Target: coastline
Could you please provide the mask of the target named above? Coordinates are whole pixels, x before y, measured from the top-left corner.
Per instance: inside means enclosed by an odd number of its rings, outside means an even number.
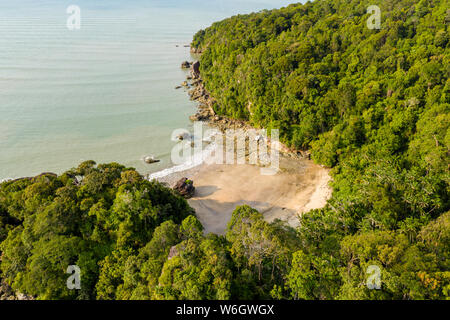
[[[204,162],[198,163],[185,170],[179,170],[154,179],[172,188],[182,177],[193,181],[196,189],[194,196],[187,201],[195,210],[198,218],[205,228],[205,234],[209,233],[224,234],[228,222],[232,213],[237,206],[247,204],[261,212],[266,220],[270,222],[279,219],[285,221],[292,227],[299,227],[299,215],[310,210],[324,207],[331,196],[332,190],[329,184],[331,180],[328,169],[316,164],[311,161],[309,152],[292,150],[278,142],[275,147],[279,154],[279,171],[275,175],[269,176],[261,175],[260,170],[261,166],[247,163],[243,164],[208,164]],[[199,70],[199,62],[190,63],[190,73],[183,85],[187,89],[190,99],[199,103],[197,113],[190,117],[191,121],[201,121],[223,133],[228,129],[240,129],[244,131],[254,129],[244,121],[231,119],[216,115],[213,109],[215,99],[209,95],[203,84]],[[265,141],[268,148],[271,144],[270,138]]]
[[[286,221],[290,226],[295,227],[299,225],[299,215],[310,210],[324,207],[331,196],[332,191],[328,184],[331,179],[328,169],[313,163],[308,152],[292,150],[278,142],[275,147],[280,156],[280,163],[279,172],[272,176],[263,176],[260,172],[261,166],[254,164],[224,164],[208,164],[204,161],[196,162],[188,162],[144,175],[145,179],[158,181],[171,188],[183,177],[193,181],[196,191],[193,197],[187,201],[196,211],[197,216],[205,228],[205,233],[213,232],[219,234],[223,234],[233,211],[237,206],[247,204],[260,211],[268,222],[277,219]],[[214,113],[213,106],[216,100],[209,95],[203,84],[199,70],[199,62],[189,63],[190,71],[184,86],[191,99],[199,104],[196,114],[190,117],[190,121],[199,121],[223,133],[228,129],[242,129],[244,132],[253,128],[246,122],[219,116]],[[0,182],[12,181],[32,178],[24,177],[16,179],[4,179]],[[264,142],[270,149],[271,145],[270,137]],[[206,149],[202,151],[209,158],[211,150]]]

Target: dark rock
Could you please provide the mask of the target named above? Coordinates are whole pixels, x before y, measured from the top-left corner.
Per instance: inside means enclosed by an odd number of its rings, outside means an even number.
[[[193,79],[199,79],[200,77],[200,62],[198,61],[196,61],[192,64],[191,69],[191,75]]]
[[[181,65],[181,68],[185,69],[189,69],[191,66],[189,62],[188,61],[184,61]]]
[[[176,191],[182,196],[187,199],[191,198],[194,194],[195,192],[195,188],[193,184],[193,181],[189,180],[186,178],[182,178],[177,182],[173,188]]]

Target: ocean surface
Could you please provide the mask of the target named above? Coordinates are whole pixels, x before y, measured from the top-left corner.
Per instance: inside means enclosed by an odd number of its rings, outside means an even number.
[[[196,104],[190,101],[185,91],[173,89],[185,79],[187,73],[180,68],[182,60],[194,60],[187,46],[195,33],[217,21],[232,15],[286,6],[293,1],[275,0],[191,0],[38,0],[0,0],[0,179],[31,176],[44,172],[62,173],[86,160],[93,160],[99,163],[118,162],[137,169],[142,175],[173,167],[170,158],[171,149],[177,143],[171,140],[171,133],[178,128],[192,129],[188,116],[195,112]],[[66,11],[71,4],[81,8],[81,29],[69,30],[66,24],[70,15]],[[148,165],[141,160],[148,154],[160,159],[160,163]]]

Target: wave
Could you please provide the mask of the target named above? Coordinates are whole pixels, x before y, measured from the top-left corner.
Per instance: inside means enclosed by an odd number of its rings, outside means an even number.
[[[175,173],[185,171],[196,167],[204,163],[206,159],[208,159],[215,150],[216,148],[216,143],[211,143],[206,146],[199,155],[194,154],[189,160],[182,164],[171,167],[158,171],[154,173],[148,174],[147,178],[149,181],[158,179],[163,178]],[[214,134],[212,134],[204,138],[202,142],[210,142]],[[190,138],[188,141],[192,141]]]
[[[2,183],[15,180],[20,179],[19,177],[15,178],[4,178],[0,179],[0,184],[2,184]]]

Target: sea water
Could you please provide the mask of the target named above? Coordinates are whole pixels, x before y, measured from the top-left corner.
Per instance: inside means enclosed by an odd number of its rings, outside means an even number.
[[[0,179],[30,176],[45,172],[61,173],[86,160],[93,160],[99,163],[117,162],[136,169],[144,175],[172,167],[170,153],[176,142],[171,139],[171,133],[178,128],[192,128],[188,117],[195,112],[196,104],[190,101],[184,89],[174,90],[187,76],[180,66],[183,60],[193,61],[188,46],[195,32],[231,15],[285,6],[292,2],[283,0],[152,0],[0,0]],[[67,25],[67,8],[73,4],[80,8],[81,25],[79,30],[68,30]],[[145,164],[141,159],[150,155],[162,161],[155,164]]]

